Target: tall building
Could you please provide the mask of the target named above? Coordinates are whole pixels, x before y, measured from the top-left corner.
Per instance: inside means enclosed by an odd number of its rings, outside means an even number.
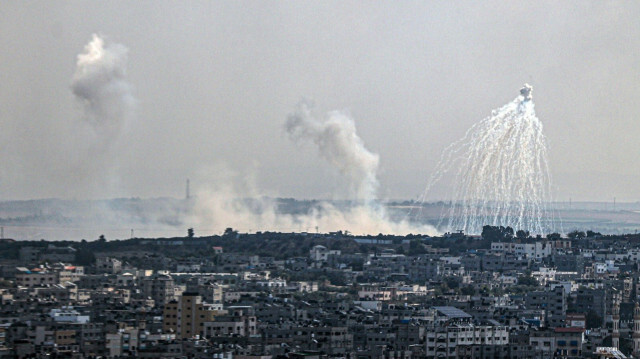
[[[144,278],[142,284],[142,289],[143,295],[154,300],[156,306],[163,306],[170,301],[173,300],[175,295],[174,290],[174,281],[172,277],[167,275],[156,275],[148,278]]]
[[[613,304],[612,319],[613,323],[612,332],[612,347],[619,348],[620,333],[619,332],[620,315],[619,314],[620,294],[616,293],[613,296]]]
[[[632,336],[633,342],[633,357],[640,357],[640,306],[637,301],[634,308],[633,324],[634,323]]]
[[[552,328],[564,326],[567,308],[568,307],[566,294],[563,287],[559,286],[550,291],[533,291],[526,294],[525,301],[526,307],[529,309],[541,309],[545,310],[545,325]]]
[[[204,323],[214,321],[214,317],[219,314],[219,306],[203,303],[201,298],[197,293],[189,292],[184,292],[177,301],[175,300],[168,303],[164,306],[163,317],[163,332],[173,331],[178,338],[191,338],[197,335],[203,336],[205,328]]]

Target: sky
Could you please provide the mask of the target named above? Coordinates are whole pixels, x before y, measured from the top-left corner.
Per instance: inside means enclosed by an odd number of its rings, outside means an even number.
[[[337,110],[351,117],[366,150],[378,156],[378,195],[383,199],[414,199],[420,196],[445,147],[463,136],[467,129],[516,96],[525,82],[534,86],[533,99],[547,137],[554,198],[560,201],[640,201],[640,121],[640,21],[640,3],[627,1],[402,1],[5,1],[0,6],[0,200],[46,198],[183,197],[187,177],[194,189],[217,185],[221,181],[241,182],[252,194],[285,197],[331,199],[350,198],[348,181],[308,143],[290,140],[283,124],[301,101],[311,102],[319,114]],[[118,71],[131,108],[114,133],[94,125],[77,91],[78,57],[92,40],[95,33],[125,56]],[[445,196],[444,187],[429,194],[433,200]]]

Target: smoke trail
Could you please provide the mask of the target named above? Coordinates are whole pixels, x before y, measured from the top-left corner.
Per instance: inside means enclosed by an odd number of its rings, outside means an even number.
[[[354,121],[349,116],[337,111],[330,112],[325,119],[320,120],[313,117],[308,106],[304,104],[300,104],[295,112],[290,115],[285,124],[285,129],[294,141],[312,141],[317,145],[321,155],[349,179],[351,188],[357,199],[369,204],[373,203],[376,199],[376,193],[378,186],[377,173],[379,162],[379,156],[366,149],[361,138],[357,135]]]
[[[132,87],[126,79],[127,48],[122,45],[114,43],[108,43],[100,36],[93,34],[92,40],[85,46],[84,52],[78,55],[76,70],[72,80],[71,89],[76,98],[84,107],[85,120],[92,125],[99,139],[98,143],[103,146],[107,146],[118,137],[125,122],[132,114],[135,101],[132,92]]]

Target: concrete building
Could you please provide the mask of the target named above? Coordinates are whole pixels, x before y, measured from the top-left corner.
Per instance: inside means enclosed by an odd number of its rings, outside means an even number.
[[[122,272],[122,262],[116,258],[106,257],[97,257],[96,260],[96,270],[100,273],[116,274]]]
[[[528,309],[541,309],[545,311],[545,323],[551,328],[560,327],[564,325],[567,308],[567,296],[563,287],[559,286],[549,291],[536,291],[527,293],[525,300],[525,304]]]
[[[17,267],[16,278],[16,283],[18,286],[29,287],[43,286],[50,285],[54,285],[59,283],[59,276],[57,272],[53,272],[46,269],[38,268],[30,270],[24,267]]]
[[[326,246],[319,245],[315,245],[310,251],[310,259],[313,261],[319,262],[323,262],[327,261],[329,256],[332,255],[340,255],[341,251],[337,250],[330,250],[325,247]]]
[[[154,300],[156,306],[162,307],[167,303],[175,299],[175,289],[174,291],[175,284],[173,278],[168,275],[156,275],[142,279],[142,291],[143,295]]]
[[[257,320],[253,308],[250,306],[231,306],[226,308],[227,314],[216,316],[214,321],[211,321],[204,323],[204,336],[208,338],[215,337],[225,337],[234,336],[245,337],[257,335]]]
[[[184,292],[177,301],[171,301],[164,306],[163,317],[163,331],[175,333],[178,338],[190,338],[197,335],[201,336],[205,336],[204,323],[213,321],[215,317],[220,314],[216,306],[206,304],[202,302],[202,298],[196,293],[190,292]]]

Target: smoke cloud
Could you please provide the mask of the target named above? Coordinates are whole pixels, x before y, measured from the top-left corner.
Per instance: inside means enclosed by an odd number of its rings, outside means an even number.
[[[355,234],[370,234],[374,233],[397,234],[419,233],[433,235],[438,233],[434,226],[412,223],[406,220],[389,220],[384,207],[377,201],[376,192],[378,186],[377,173],[380,157],[366,149],[362,140],[356,132],[356,127],[352,118],[340,112],[329,112],[323,120],[313,116],[309,107],[305,103],[299,104],[295,112],[288,116],[284,126],[291,139],[297,142],[313,142],[318,148],[320,155],[336,168],[346,177],[357,199],[355,204],[341,206],[326,202],[317,202],[304,212],[284,213],[278,206],[278,201],[262,195],[253,184],[250,175],[248,181],[225,168],[218,168],[204,176],[213,180],[204,187],[197,188],[197,194],[191,219],[186,220],[209,232],[220,232],[228,227],[243,231],[311,231],[318,230],[322,232],[345,230]]]
[[[237,174],[221,170],[213,176],[217,178],[203,186],[197,186],[191,216],[185,219],[185,223],[192,223],[198,232],[211,233],[222,233],[227,226],[243,232],[267,231],[290,232],[315,231],[316,229],[323,233],[342,230],[357,234],[375,234],[379,233],[404,235],[408,233],[434,235],[439,232],[432,226],[412,223],[406,220],[391,221],[384,215],[384,211],[372,206],[359,205],[345,208],[326,202],[319,202],[304,213],[283,213],[278,207],[278,201],[262,195],[244,179]]]
[[[348,178],[352,192],[354,192],[356,199],[371,204],[376,198],[376,192],[378,187],[377,172],[379,164],[379,156],[366,149],[362,140],[356,132],[355,124],[352,118],[338,111],[329,112],[324,119],[318,119],[312,116],[309,106],[303,103],[297,106],[296,111],[289,116],[284,127],[293,141],[302,142],[311,141],[317,145],[320,155],[338,169],[340,173]]]
[[[132,87],[126,78],[127,55],[128,51],[126,47],[120,44],[106,42],[100,35],[93,34],[92,40],[85,46],[84,52],[78,55],[76,70],[72,80],[71,89],[76,98],[84,107],[84,118],[94,129],[98,138],[97,144],[104,146],[110,145],[119,135],[125,122],[132,114],[135,101],[132,92]]]

